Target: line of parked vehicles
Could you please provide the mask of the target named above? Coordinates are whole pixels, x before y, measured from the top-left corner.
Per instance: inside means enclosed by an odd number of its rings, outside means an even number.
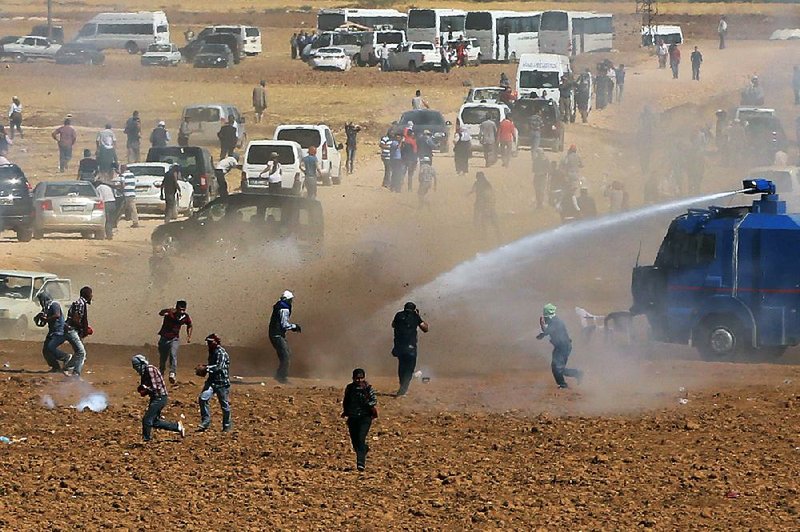
[[[145,66],[176,66],[182,62],[190,62],[196,67],[227,68],[239,63],[242,58],[262,53],[261,31],[258,27],[245,25],[215,25],[206,27],[182,49],[172,42],[167,17],[163,11],[150,12],[122,13],[100,13],[85,24],[71,42],[64,43],[63,27],[35,26],[28,36],[8,36],[0,39],[0,57],[18,62],[26,62],[32,60],[50,60],[60,64],[103,64],[105,57],[103,51],[109,49],[125,49],[131,54],[142,53],[141,64]]]

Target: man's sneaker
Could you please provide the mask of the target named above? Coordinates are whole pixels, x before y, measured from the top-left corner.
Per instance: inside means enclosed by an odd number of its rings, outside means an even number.
[[[360,473],[361,472],[365,471],[365,466],[361,464],[359,464],[357,465],[357,469]]]
[[[179,421],[178,424],[178,431],[180,434],[183,439],[185,436],[185,429],[184,425],[182,421]]]
[[[232,427],[229,425],[225,426],[223,426],[222,431],[223,432],[227,433],[232,431]]]
[[[198,432],[202,432],[206,431],[209,427],[209,424],[204,424],[202,423],[198,426],[197,431]]]
[[[567,389],[569,388],[567,384],[562,384],[557,386],[559,387],[557,388],[562,389]]]
[[[170,373],[169,376],[169,380],[170,384],[176,384],[176,374],[174,373]]]

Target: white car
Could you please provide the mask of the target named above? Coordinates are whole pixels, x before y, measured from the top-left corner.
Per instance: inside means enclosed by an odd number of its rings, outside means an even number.
[[[303,157],[308,155],[308,148],[314,145],[317,149],[317,155],[322,169],[322,184],[340,184],[341,180],[342,151],[344,147],[341,143],[336,144],[332,130],[324,124],[310,125],[279,125],[274,132],[274,140],[294,141],[301,145]]]
[[[173,43],[167,43],[163,44],[155,43],[149,46],[141,58],[141,65],[146,66],[176,66],[182,61],[182,56],[177,46]]]
[[[289,193],[300,194],[304,180],[300,167],[300,163],[303,157],[302,147],[297,142],[284,140],[256,140],[250,141],[245,152],[242,170],[241,190],[245,193],[252,192],[268,192],[269,184],[266,176],[262,176],[261,172],[265,169],[272,153],[277,153],[282,175],[281,183],[282,193]]]
[[[133,163],[127,165],[127,169],[136,176],[136,204],[138,212],[147,212],[164,213],[166,206],[165,202],[160,196],[162,182],[166,173],[170,168],[170,163],[151,162],[147,163]],[[193,198],[194,192],[192,184],[182,178],[177,182],[180,194],[177,207],[179,212],[189,214],[193,207]]]
[[[67,279],[59,279],[57,275],[51,273],[10,270],[0,270],[0,337],[5,338],[22,339],[33,336],[35,332],[43,336],[47,329],[35,327],[33,318],[42,310],[36,296],[44,289],[52,298],[60,304],[65,317],[72,301],[71,292],[71,282]]]
[[[30,59],[47,59],[55,61],[55,54],[62,46],[55,43],[51,43],[47,38],[36,36],[25,36],[20,38],[16,42],[6,44],[2,46],[2,55],[13,58],[16,62],[24,62]]]
[[[351,58],[347,56],[345,52],[342,48],[334,47],[323,48],[317,49],[315,53],[311,56],[310,61],[312,68],[319,70],[336,70],[344,72],[350,70],[352,66],[352,62]]]
[[[474,151],[482,151],[482,146],[480,142],[480,124],[488,118],[492,120],[498,125],[502,119],[511,118],[511,110],[505,104],[479,102],[481,103],[467,103],[463,104],[459,112],[459,120],[462,125],[467,128],[471,136],[471,149]],[[518,134],[515,127],[515,137],[512,146],[512,153],[518,152]]]
[[[395,50],[390,53],[388,59],[390,70],[395,71],[411,71],[440,69],[441,65],[441,58],[439,49],[433,43],[421,41],[422,42],[409,42],[401,45]]]

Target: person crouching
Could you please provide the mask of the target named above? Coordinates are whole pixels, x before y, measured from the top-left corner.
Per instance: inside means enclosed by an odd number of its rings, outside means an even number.
[[[201,421],[198,427],[198,433],[207,430],[211,422],[211,414],[209,406],[209,402],[213,394],[217,396],[222,412],[222,432],[229,432],[231,428],[231,412],[229,400],[230,385],[229,372],[230,359],[228,353],[221,345],[221,340],[217,335],[212,333],[205,338],[208,349],[208,364],[197,367],[196,372],[198,376],[205,376],[206,380],[198,400],[200,408]]]
[[[182,422],[168,422],[161,419],[161,413],[167,403],[168,395],[162,374],[157,367],[150,364],[143,354],[137,354],[132,357],[132,367],[140,376],[140,383],[137,390],[141,396],[149,396],[149,405],[142,419],[142,435],[144,441],[151,441],[153,428],[179,433],[181,437],[185,437],[185,430]]]

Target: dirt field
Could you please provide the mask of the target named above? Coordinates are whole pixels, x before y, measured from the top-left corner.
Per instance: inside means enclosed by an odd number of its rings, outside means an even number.
[[[5,446],[0,473],[0,526],[7,530],[98,528],[143,529],[562,529],[798,529],[799,377],[797,349],[775,363],[702,363],[688,347],[640,345],[612,348],[580,342],[575,305],[601,315],[630,305],[630,268],[641,245],[643,263],[652,260],[671,213],[531,250],[527,260],[462,276],[439,276],[466,260],[559,223],[556,211],[533,209],[529,153],[523,150],[507,170],[497,165],[485,170],[496,192],[501,234],[483,237],[472,226],[471,178],[455,176],[451,155],[435,155],[440,181],[428,208],[419,209],[416,194],[393,194],[383,189],[377,139],[407,106],[416,87],[453,122],[468,85],[493,85],[503,70],[513,77],[515,65],[487,65],[441,73],[389,73],[357,68],[346,74],[317,73],[288,57],[288,36],[314,16],[245,2],[225,4],[182,2],[168,12],[176,33],[214,21],[252,20],[264,28],[266,53],[223,73],[189,68],[142,69],[136,57],[110,51],[103,67],[0,63],[0,104],[19,94],[25,106],[26,139],[17,141],[10,155],[33,181],[61,179],[51,130],[70,112],[80,131],[78,148],[93,147],[96,131],[109,120],[118,132],[132,109],[140,109],[146,133],[161,118],[175,132],[180,109],[191,102],[226,101],[247,112],[249,139],[269,137],[278,123],[330,123],[341,142],[345,120],[362,124],[356,172],[339,186],[319,189],[326,220],[325,254],[316,261],[301,261],[289,250],[277,246],[231,252],[213,245],[203,255],[177,260],[177,278],[165,285],[149,277],[150,233],[161,221],[150,217],[136,230],[123,221],[113,241],[85,241],[68,235],[20,244],[7,232],[0,241],[1,267],[53,271],[96,289],[85,383],[43,374],[40,342],[0,342],[0,435],[28,439]],[[757,72],[791,139],[798,108],[791,105],[790,77],[800,44],[765,41],[774,24],[791,23],[789,6],[694,4],[663,6],[690,28],[680,80],[674,82],[636,42],[631,4],[579,4],[618,13],[618,52],[578,58],[581,69],[606,57],[629,66],[624,102],[592,114],[588,125],[569,125],[566,143],[578,145],[590,189],[605,213],[604,186],[616,178],[626,184],[634,208],[642,204],[642,186],[634,140],[636,118],[646,102],[660,113],[657,175],[668,173],[666,155],[677,138],[714,121],[714,110],[733,107],[746,80]],[[159,309],[186,297],[199,340],[212,330],[222,336],[232,355],[234,434],[220,434],[218,409],[212,431],[178,440],[162,433],[149,445],[139,443],[140,417],[144,409],[128,359],[138,351],[154,360]],[[356,474],[338,404],[352,367],[362,366],[379,392],[380,417],[372,429],[367,473]],[[397,400],[389,321],[409,296],[415,299],[433,329],[421,339],[420,367],[430,384],[414,380],[410,396]],[[587,370],[587,381],[571,390],[555,391],[549,369],[549,345],[533,339],[538,311],[546,301],[555,301],[577,341],[571,362]],[[275,355],[265,337],[271,304],[286,287],[296,293],[294,317],[304,330],[290,339],[295,354],[291,386],[274,384]],[[202,382],[188,371],[205,357],[203,345],[181,347],[181,371],[165,417],[184,417],[191,432],[198,423],[196,400]],[[732,168],[711,149],[702,190],[709,193],[737,188],[747,168]],[[721,11],[758,22],[719,52],[708,29]],[[270,103],[264,125],[253,124],[249,92],[261,78],[267,79]],[[108,410],[78,413],[70,406],[93,389],[108,394]],[[88,0],[61,15],[69,31],[106,5]],[[690,81],[689,51],[697,44],[705,55],[701,83]],[[0,35],[23,33],[33,20],[0,18]],[[12,0],[2,6],[4,16],[34,14],[29,3]],[[473,157],[470,171],[484,170],[482,160]],[[42,406],[45,395],[55,400],[53,410]],[[526,4],[491,4],[523,10]],[[159,4],[140,1],[142,10]]]

